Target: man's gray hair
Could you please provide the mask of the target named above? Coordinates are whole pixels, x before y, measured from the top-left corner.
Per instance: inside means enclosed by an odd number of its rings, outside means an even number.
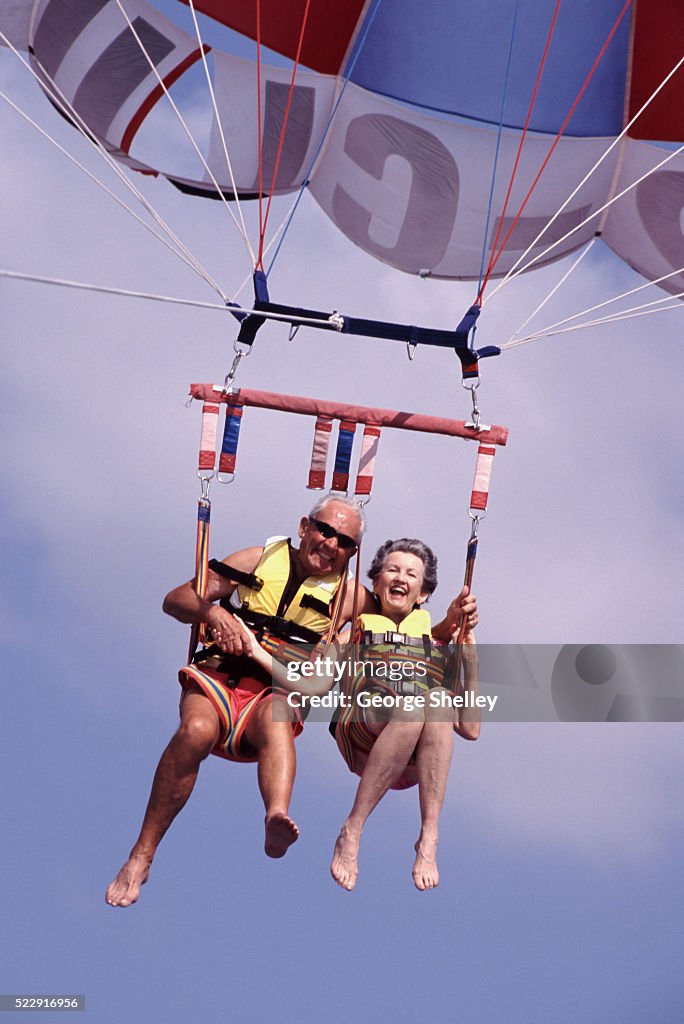
[[[355,511],[359,517],[361,530],[360,537],[363,536],[366,526],[366,522],[364,512],[362,506],[352,497],[342,494],[338,495],[333,493],[329,493],[320,497],[308,514],[308,518],[318,518],[320,514],[328,504],[335,502],[343,505]]]

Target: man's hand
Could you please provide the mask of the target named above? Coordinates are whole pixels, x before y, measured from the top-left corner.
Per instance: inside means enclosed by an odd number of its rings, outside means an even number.
[[[207,616],[207,623],[209,634],[213,641],[224,653],[237,656],[243,654],[250,656],[252,652],[251,644],[242,626],[242,622],[219,605],[213,605]]]

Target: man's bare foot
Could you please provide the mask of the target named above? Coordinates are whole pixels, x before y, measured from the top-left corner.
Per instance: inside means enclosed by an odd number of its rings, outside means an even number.
[[[414,882],[417,888],[422,891],[435,888],[439,883],[439,873],[436,860],[437,844],[437,836],[429,836],[422,834],[415,845],[416,857],[412,873]]]
[[[151,857],[140,854],[132,854],[108,888],[105,897],[106,902],[111,906],[128,907],[138,900],[141,886],[147,881],[151,862]]]
[[[358,877],[358,854],[360,835],[351,831],[348,826],[344,825],[336,841],[333,858],[330,869],[331,874],[338,885],[349,891],[353,890]]]
[[[285,814],[279,812],[265,818],[265,852],[268,857],[277,858],[284,856],[288,849],[299,837],[299,830],[295,823]]]

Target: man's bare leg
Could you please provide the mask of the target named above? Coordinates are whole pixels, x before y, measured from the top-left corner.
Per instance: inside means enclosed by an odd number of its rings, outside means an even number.
[[[141,887],[147,880],[151,863],[161,840],[175,818],[187,801],[194,787],[201,762],[207,757],[219,736],[219,718],[209,699],[199,689],[186,692],[181,709],[181,725],[162,755],[156,771],[140,834],[126,862],[106,892],[105,901],[112,906],[126,907],[137,901]]]
[[[343,888],[350,891],[354,888],[358,875],[358,852],[361,835],[366,820],[393,783],[406,767],[424,726],[424,722],[394,719],[385,725],[375,742],[370,753],[359,784],[352,809],[341,830],[336,843],[330,871],[336,882]]]
[[[416,770],[418,781],[421,818],[421,833],[415,845],[416,857],[413,869],[413,879],[417,888],[423,890],[435,888],[440,880],[436,858],[438,838],[439,818],[445,795],[453,748],[453,728],[451,722],[427,719],[418,744],[416,758]]]
[[[245,730],[245,738],[258,752],[258,784],[266,812],[265,823],[265,854],[273,858],[281,858],[299,837],[299,829],[289,816],[289,806],[296,770],[296,758],[291,721],[274,721],[273,700],[262,700],[255,710]],[[287,717],[284,713],[275,717]]]

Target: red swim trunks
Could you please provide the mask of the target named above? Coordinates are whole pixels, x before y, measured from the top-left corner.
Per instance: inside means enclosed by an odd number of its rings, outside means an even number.
[[[278,698],[281,692],[272,687],[270,677],[252,662],[249,675],[242,675],[238,665],[239,659],[235,659],[236,671],[231,674],[193,664],[185,666],[179,673],[179,680],[184,691],[198,685],[217,711],[221,725],[219,737],[211,752],[228,760],[240,762],[257,762],[257,753],[244,737],[245,730],[255,710],[262,701]],[[299,736],[303,729],[301,718],[292,721],[293,737]]]

